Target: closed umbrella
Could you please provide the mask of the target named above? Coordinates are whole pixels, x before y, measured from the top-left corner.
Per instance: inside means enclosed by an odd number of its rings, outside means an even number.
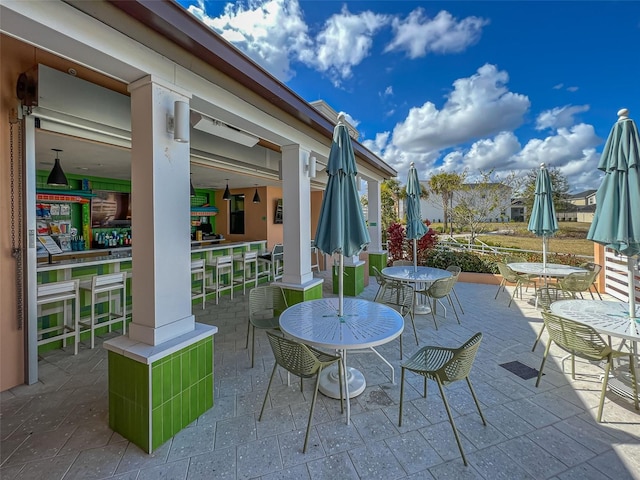
[[[331,255],[339,252],[338,292],[339,298],[339,315],[343,316],[343,292],[344,256],[352,256],[358,254],[370,241],[363,215],[355,179],[357,171],[351,139],[344,121],[344,117],[341,113],[338,118],[338,123],[335,128],[326,171],[328,175],[327,187],[323,199],[315,239],[315,244],[323,253]]]
[[[546,271],[548,237],[554,235],[559,228],[556,217],[553,199],[553,189],[549,173],[543,162],[536,178],[533,206],[528,226],[528,230],[543,239],[543,272]]]
[[[414,269],[417,270],[417,240],[423,237],[428,231],[422,219],[420,203],[421,187],[419,182],[418,175],[413,162],[410,165],[406,187],[406,219],[407,223],[406,228],[406,237],[413,240],[413,253]]]
[[[635,284],[635,263],[633,257],[640,255],[640,215],[637,210],[640,205],[640,137],[634,121],[628,118],[628,109],[623,109],[618,112],[618,120],[611,130],[597,168],[606,173],[596,195],[596,211],[587,238],[604,245],[627,257],[629,294],[629,315],[632,320],[637,316],[635,305],[636,301]]]

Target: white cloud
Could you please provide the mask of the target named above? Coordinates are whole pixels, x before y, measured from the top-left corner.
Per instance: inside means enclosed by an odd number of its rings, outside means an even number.
[[[569,127],[575,124],[574,114],[575,115],[589,110],[589,105],[583,105],[575,106],[568,105],[561,107],[556,107],[550,110],[543,111],[536,119],[536,129],[538,130],[564,128]]]
[[[316,37],[316,46],[313,53],[307,50],[300,60],[328,74],[335,84],[339,84],[341,79],[349,78],[352,74],[352,67],[361,63],[363,59],[370,55],[374,34],[390,22],[390,16],[376,14],[370,11],[365,11],[358,14],[351,14],[345,4],[340,14],[333,15],[326,21],[322,30]]]
[[[521,124],[530,104],[527,96],[510,92],[505,85],[508,80],[507,72],[498,70],[494,65],[487,64],[478,69],[477,73],[469,77],[456,80],[443,108],[439,111],[434,103],[428,102],[421,106],[412,108],[404,121],[395,125],[392,143],[403,150],[414,152],[429,152],[469,142],[476,138],[482,138],[502,131],[513,130]]]
[[[224,11],[219,17],[210,17],[206,14],[204,2],[200,1],[198,6],[190,6],[189,11],[248,55],[272,74],[285,82],[294,75],[290,63],[291,59],[313,55],[310,51],[312,45],[298,0],[270,0],[268,1],[250,1],[246,4],[240,2],[226,4]]]
[[[575,92],[579,90],[579,87],[575,86],[570,86],[572,87],[567,87],[567,89],[566,90],[570,92]]]
[[[384,95],[387,96],[393,95],[393,90],[392,86],[387,86],[384,92]]]
[[[560,83],[555,85],[551,88],[558,90],[563,88],[564,86],[564,84],[562,83]]]
[[[393,39],[385,48],[385,52],[401,50],[406,52],[409,57],[413,59],[425,56],[428,52],[441,53],[457,53],[474,44],[479,40],[483,26],[489,24],[488,20],[478,17],[470,16],[459,21],[446,11],[441,11],[432,19],[425,15],[424,9],[416,8],[404,19],[395,18],[391,24],[395,35]]]

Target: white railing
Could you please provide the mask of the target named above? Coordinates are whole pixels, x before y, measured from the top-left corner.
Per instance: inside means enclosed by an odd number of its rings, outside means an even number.
[[[605,264],[604,268],[605,282],[605,292],[618,299],[625,302],[629,302],[629,289],[627,257],[618,254],[613,250],[605,248]],[[634,277],[634,285],[637,293],[640,288],[640,276],[638,273],[637,261],[636,264],[636,269]],[[640,303],[640,294],[636,293],[636,302]]]

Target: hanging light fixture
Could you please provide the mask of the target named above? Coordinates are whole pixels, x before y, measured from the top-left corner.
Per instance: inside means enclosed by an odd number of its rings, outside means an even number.
[[[60,149],[51,149],[56,152],[56,156],[54,165],[48,177],[47,182],[48,185],[63,186],[68,186],[68,180],[61,167],[59,158],[58,153],[64,151]]]
[[[228,179],[226,179],[226,187],[222,198],[227,201],[230,200],[230,192],[228,184]]]
[[[255,184],[256,188],[253,198],[253,203],[260,203],[261,201],[261,200],[258,193],[257,186],[259,185]]]
[[[193,185],[191,181],[190,182],[190,196],[192,197],[196,196],[196,192]]]

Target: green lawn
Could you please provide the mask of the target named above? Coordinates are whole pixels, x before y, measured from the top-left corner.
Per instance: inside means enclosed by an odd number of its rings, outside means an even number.
[[[477,238],[488,245],[510,248],[517,248],[527,250],[542,250],[542,240],[527,230],[527,223],[521,222],[511,222],[509,223],[496,223],[486,224],[485,232],[499,231],[500,234],[482,234]],[[554,236],[549,239],[549,252],[568,254],[594,256],[594,243],[586,238],[591,223],[573,222],[562,222],[558,224],[560,229]],[[437,231],[438,227],[442,228],[442,224],[433,224],[431,226]]]

